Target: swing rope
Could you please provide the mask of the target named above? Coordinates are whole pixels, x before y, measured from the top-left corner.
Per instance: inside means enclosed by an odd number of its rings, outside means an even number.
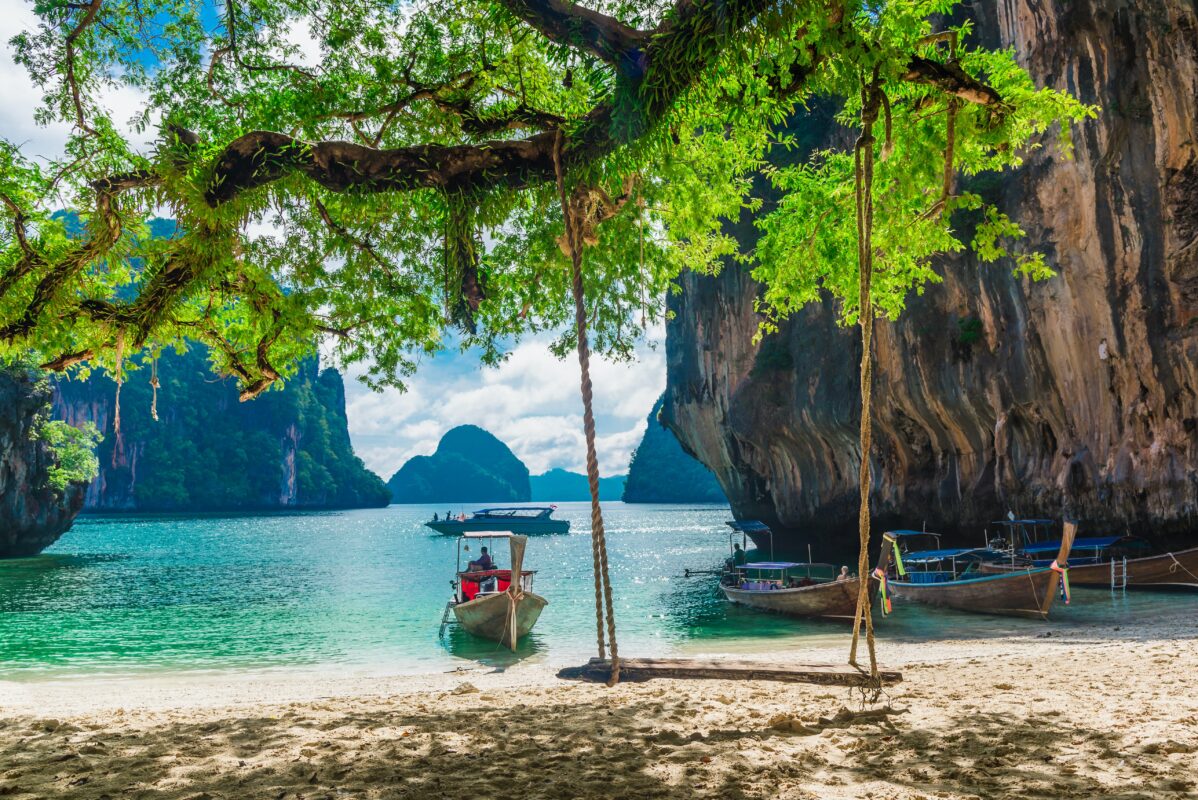
[[[116,345],[115,374],[116,389],[115,391],[113,425],[115,441],[112,456],[112,464],[115,469],[123,459],[123,439],[121,431],[121,412],[120,401],[123,382],[123,364],[125,345],[125,333],[122,329],[117,332]]]
[[[157,396],[160,385],[157,373],[157,367],[158,355],[154,353],[151,360],[151,374],[150,385],[152,389],[152,395],[150,413],[153,420],[157,422],[159,419],[157,408]]]
[[[860,369],[861,395],[859,492],[861,499],[859,515],[859,588],[849,660],[851,666],[858,666],[857,653],[861,626],[864,621],[870,664],[870,675],[875,681],[879,679],[869,593],[868,555],[870,534],[869,495],[872,480],[870,458],[872,439],[871,411],[872,389],[872,340],[874,321],[871,292],[873,260],[872,240],[873,202],[874,128],[883,99],[876,68],[871,83],[862,88],[861,132],[855,144],[855,181],[859,279],[859,320],[863,350]]]
[[[595,581],[595,598],[598,652],[600,660],[605,657],[604,634],[604,619],[606,615],[606,637],[611,657],[610,687],[618,683],[620,670],[615,628],[612,591],[610,582],[603,516],[599,501],[599,473],[595,440],[596,432],[592,406],[593,392],[589,369],[589,348],[587,336],[587,319],[582,271],[582,245],[578,223],[566,192],[561,157],[563,133],[558,129],[556,133],[553,156],[558,193],[564,220],[566,249],[572,263],[572,291],[574,303],[577,346],[581,375],[581,392],[584,415],[584,428],[587,450],[586,466],[591,502],[592,551]]]

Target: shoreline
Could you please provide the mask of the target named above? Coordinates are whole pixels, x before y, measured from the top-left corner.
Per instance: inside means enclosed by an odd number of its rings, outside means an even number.
[[[212,708],[270,702],[301,702],[328,698],[447,690],[463,680],[479,681],[497,689],[564,683],[555,677],[558,669],[586,661],[543,652],[502,666],[460,658],[436,668],[410,663],[402,667],[382,662],[326,663],[238,667],[113,670],[95,674],[24,674],[19,677],[0,677],[0,719],[30,713],[84,714],[116,709]],[[1160,614],[1149,622],[1108,621],[1080,623],[1059,618],[1027,627],[1023,632],[970,636],[957,631],[947,635],[924,637],[880,631],[878,638],[879,662],[888,668],[905,669],[931,658],[939,663],[976,660],[982,653],[991,658],[1028,649],[1079,648],[1092,654],[1131,643],[1193,641],[1192,647],[1198,652],[1198,605],[1185,604]],[[801,660],[808,663],[843,664],[851,641],[848,631],[763,639],[737,638],[675,643],[668,656],[682,658],[755,658],[765,661]],[[625,657],[661,654],[624,650]]]
[[[878,642],[881,662],[904,672],[904,682],[887,690],[883,711],[863,714],[857,692],[841,688],[753,681],[657,681],[608,687],[557,680],[555,663],[520,664],[500,670],[480,665],[421,675],[373,675],[283,670],[164,678],[0,683],[0,795],[15,797],[296,798],[458,798],[503,786],[519,774],[524,798],[931,798],[1065,797],[1192,798],[1198,788],[1198,620],[1185,608],[1145,624],[1057,627],[1027,635]],[[800,641],[765,658],[837,663],[845,657],[841,643],[803,647]]]

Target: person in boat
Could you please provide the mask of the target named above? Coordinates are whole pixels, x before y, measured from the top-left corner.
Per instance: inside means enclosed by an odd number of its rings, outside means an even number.
[[[439,517],[437,513],[435,511],[432,521],[435,522],[439,521]]]
[[[487,547],[483,546],[481,549],[479,559],[469,562],[468,566],[470,571],[487,571],[494,568],[494,564]]]
[[[745,552],[738,542],[734,547],[732,560],[733,566],[742,566],[746,563],[747,557]]]
[[[839,574],[836,579],[838,581],[847,581],[849,578],[849,568],[846,566],[842,566]]]

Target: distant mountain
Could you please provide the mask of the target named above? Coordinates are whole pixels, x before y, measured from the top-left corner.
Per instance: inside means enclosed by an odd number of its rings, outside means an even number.
[[[588,481],[585,475],[556,468],[542,474],[531,477],[531,501],[590,501]],[[600,479],[600,500],[620,501],[623,493],[626,476],[618,475]]]
[[[664,394],[657,402],[650,413],[644,438],[632,457],[622,499],[630,503],[728,502],[713,473],[701,463],[685,452],[672,433],[661,424],[658,417],[663,403]]]
[[[504,443],[482,428],[466,424],[448,431],[442,438],[434,455],[413,457],[393,475],[387,484],[394,503],[516,502],[528,502],[531,498],[529,471]]]

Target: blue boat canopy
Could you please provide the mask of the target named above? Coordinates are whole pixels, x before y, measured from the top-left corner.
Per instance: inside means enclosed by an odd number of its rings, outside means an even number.
[[[734,530],[750,533],[755,532],[763,532],[770,531],[769,527],[760,521],[756,520],[744,520],[742,521],[732,520],[725,523]]]
[[[924,536],[932,536],[940,538],[941,534],[933,532],[925,531],[905,530],[898,530],[888,531],[887,534],[893,537]]]
[[[498,507],[481,509],[473,511],[472,514],[477,516],[503,514],[509,516],[514,515],[519,512],[536,512],[539,514],[547,514],[556,509],[556,506],[532,507],[534,506],[522,506],[520,507]]]
[[[775,570],[782,570],[807,566],[807,564],[794,562],[755,562],[743,564],[743,568],[748,569]]]
[[[1126,537],[1120,536],[1113,536],[1109,537],[1100,537],[1080,538],[1075,540],[1072,546],[1072,550],[1099,549],[1107,548]],[[1059,551],[1061,544],[1060,540],[1034,543],[1020,548],[1023,553],[1038,553]]]
[[[1034,525],[1039,526],[1056,524],[1056,520],[1046,519],[1017,519],[1013,520],[997,520],[990,523],[996,525],[1005,525],[1009,526],[1024,525]]]
[[[910,563],[915,562],[925,562],[938,561],[953,558],[959,558],[967,555],[980,558],[1001,558],[1003,554],[993,550],[978,548],[955,548],[953,549],[927,550],[903,554],[902,558],[904,562]]]

